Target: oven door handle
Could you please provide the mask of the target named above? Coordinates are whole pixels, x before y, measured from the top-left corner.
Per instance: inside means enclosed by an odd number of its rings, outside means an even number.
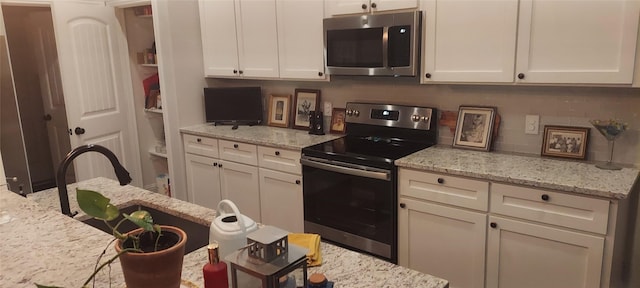
[[[301,164],[307,166],[334,172],[356,176],[383,180],[390,181],[390,172],[382,172],[366,170],[335,165],[304,159],[300,159]]]

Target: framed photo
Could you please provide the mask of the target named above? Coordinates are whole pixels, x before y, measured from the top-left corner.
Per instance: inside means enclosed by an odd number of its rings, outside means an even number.
[[[586,159],[586,153],[590,128],[565,126],[556,126],[546,125],[544,128],[544,132],[541,156],[548,156],[577,159]]]
[[[269,126],[284,127],[289,127],[290,111],[290,105],[291,95],[271,95],[269,96],[268,123]]]
[[[309,111],[315,111],[319,107],[320,99],[320,90],[302,89],[295,89],[294,103],[293,122],[293,128],[300,129],[308,130],[310,122],[309,121]]]
[[[454,136],[453,147],[479,150],[486,151],[490,151],[494,129],[494,124],[497,111],[496,107],[483,107],[459,106],[458,119],[456,124],[456,128]]]
[[[333,108],[330,128],[330,132],[333,133],[344,133],[346,128],[345,124],[346,110],[345,108]]]

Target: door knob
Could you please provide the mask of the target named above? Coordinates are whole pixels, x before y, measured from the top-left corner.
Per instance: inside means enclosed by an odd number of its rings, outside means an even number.
[[[80,127],[76,127],[74,130],[75,134],[77,135],[81,135],[85,133],[85,129]]]
[[[50,114],[46,114],[45,116],[44,114],[43,120],[46,121],[50,121],[52,120],[52,116]]]

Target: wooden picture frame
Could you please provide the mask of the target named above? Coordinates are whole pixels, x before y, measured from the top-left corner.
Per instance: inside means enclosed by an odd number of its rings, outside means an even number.
[[[268,126],[283,127],[289,127],[290,119],[291,95],[269,95],[268,121]]]
[[[310,122],[309,119],[309,111],[315,111],[319,108],[320,102],[320,90],[306,89],[295,89],[294,103],[292,116],[293,122],[293,128],[305,130],[308,130]]]
[[[541,151],[541,156],[548,156],[583,160],[586,159],[590,128],[586,127],[544,125],[543,141]]]
[[[486,107],[460,106],[458,113],[458,120],[457,120],[453,143],[453,147],[485,151],[490,151],[491,149],[494,131],[494,125],[497,112],[497,107]]]
[[[330,133],[339,133],[341,134],[345,132],[346,124],[345,126],[346,113],[346,109],[344,108],[333,108],[332,110],[332,114],[330,128]]]

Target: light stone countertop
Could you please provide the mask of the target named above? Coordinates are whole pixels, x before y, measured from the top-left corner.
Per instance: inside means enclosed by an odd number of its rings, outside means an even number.
[[[93,271],[93,264],[112,237],[105,233],[78,221],[88,217],[81,213],[74,219],[61,215],[56,188],[32,194],[26,199],[0,187],[0,270],[0,287],[35,287],[34,283],[72,287],[79,287]],[[448,281],[392,264],[379,259],[322,242],[321,249],[324,264],[309,269],[309,273],[322,272],[338,287],[409,287],[442,288],[448,286]],[[129,185],[121,186],[115,181],[104,178],[96,178],[68,186],[69,195],[72,211],[78,210],[74,192],[77,187],[99,191],[111,199],[112,203],[119,207],[124,207],[133,204],[143,204],[200,223],[209,225],[215,216],[215,211],[210,209],[168,197]],[[203,288],[202,269],[208,258],[205,246],[204,247],[184,256],[182,278]],[[111,269],[110,278],[106,271],[98,275],[96,287],[112,287],[119,288],[124,287],[123,279],[119,262],[115,261]],[[103,260],[116,254],[113,247],[107,247]]]
[[[625,168],[615,171],[598,169],[593,163],[528,156],[458,149],[447,147],[435,146],[417,152],[395,161],[396,166],[434,172],[477,178],[484,180],[508,183],[602,197],[617,199],[624,199],[629,196],[639,178],[639,170],[635,168]]]
[[[239,141],[254,144],[294,150],[300,150],[305,147],[328,141],[342,137],[341,135],[334,135],[330,134],[322,135],[314,135],[308,134],[308,131],[259,125],[255,126],[239,126],[235,131],[228,125],[215,126],[212,124],[201,124],[179,129],[183,133],[206,137],[210,137],[234,141]]]

